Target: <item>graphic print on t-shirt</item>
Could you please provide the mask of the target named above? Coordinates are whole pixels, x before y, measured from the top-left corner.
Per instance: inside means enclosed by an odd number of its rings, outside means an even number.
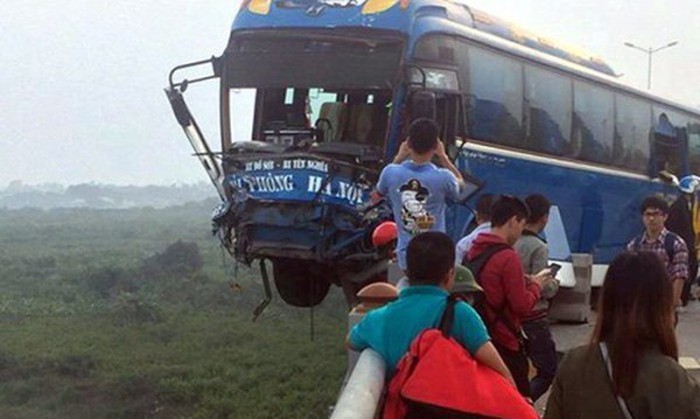
[[[428,189],[423,186],[419,180],[415,179],[411,179],[399,187],[399,194],[402,206],[401,211],[403,226],[409,233],[414,234],[430,230],[435,223],[435,217],[426,210],[426,205],[428,197],[430,193]]]

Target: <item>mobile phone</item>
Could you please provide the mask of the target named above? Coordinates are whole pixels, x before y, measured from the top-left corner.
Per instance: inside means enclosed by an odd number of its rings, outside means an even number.
[[[562,266],[558,264],[554,263],[548,266],[548,268],[550,271],[552,276],[556,276],[557,272],[561,269]]]

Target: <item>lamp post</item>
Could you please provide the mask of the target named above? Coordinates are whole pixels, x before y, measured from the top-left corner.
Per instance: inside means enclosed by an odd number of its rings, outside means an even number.
[[[678,44],[678,41],[674,41],[670,43],[656,48],[652,47],[645,48],[637,46],[629,42],[625,42],[624,45],[628,47],[636,49],[648,54],[648,76],[647,89],[650,90],[651,88],[652,61],[652,55],[655,53],[667,48],[669,48]]]

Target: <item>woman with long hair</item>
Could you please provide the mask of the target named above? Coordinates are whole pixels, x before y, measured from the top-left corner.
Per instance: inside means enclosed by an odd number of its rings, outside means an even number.
[[[556,375],[544,418],[591,418],[598,419],[617,418],[634,419],[657,418],[700,418],[700,386],[678,363],[678,346],[674,332],[674,305],[672,287],[660,258],[652,252],[626,252],[617,256],[609,266],[601,292],[596,323],[590,345],[571,350],[563,360]]]

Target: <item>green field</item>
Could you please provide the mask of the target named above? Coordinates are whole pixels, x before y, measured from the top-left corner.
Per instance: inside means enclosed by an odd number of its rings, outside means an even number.
[[[210,233],[209,218],[211,202],[165,209],[99,210],[0,210],[0,418],[326,418],[339,390],[346,363],[343,346],[346,307],[338,288],[314,312],[314,340],[311,335],[309,310],[286,307],[278,296],[254,324],[251,311],[264,296],[256,270],[240,266],[236,281],[241,287],[232,286],[235,268]]]

